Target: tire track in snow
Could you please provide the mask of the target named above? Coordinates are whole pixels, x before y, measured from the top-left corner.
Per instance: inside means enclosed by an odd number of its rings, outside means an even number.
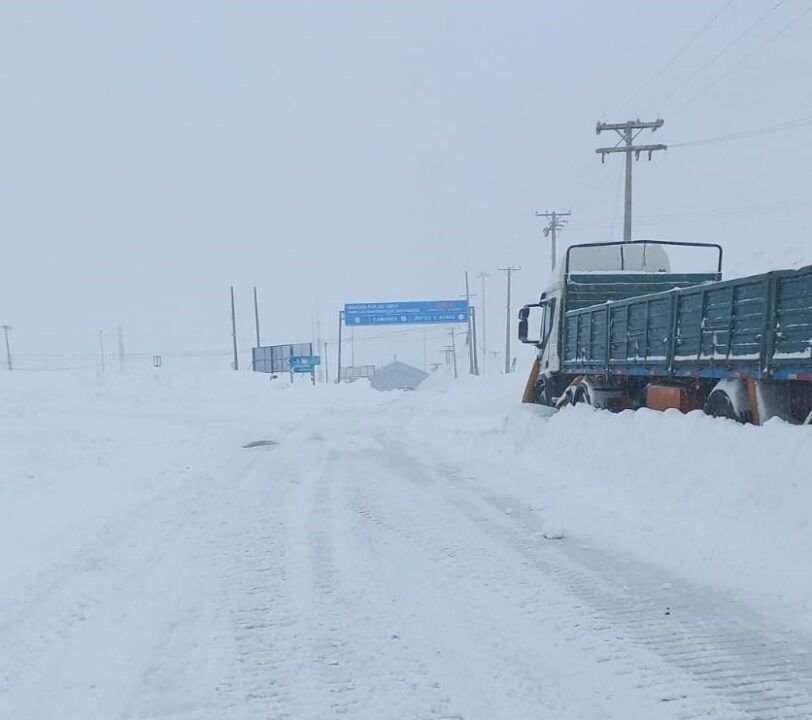
[[[234,502],[227,507],[216,545],[219,569],[225,586],[219,613],[227,617],[233,639],[231,645],[235,654],[230,673],[221,681],[221,690],[230,698],[229,703],[236,717],[252,720],[256,718],[301,718],[304,709],[301,693],[297,692],[301,668],[295,663],[301,654],[301,624],[300,609],[290,596],[291,569],[293,564],[290,536],[301,487],[299,473],[281,452],[279,457],[269,453],[268,460],[233,489]]]
[[[534,617],[529,619],[509,609],[518,602],[539,609],[539,591],[533,577],[526,577],[515,561],[503,562],[489,544],[482,545],[481,533],[467,531],[457,535],[459,520],[445,512],[438,512],[435,499],[425,503],[413,490],[414,473],[409,465],[389,464],[382,473],[383,460],[376,458],[369,469],[372,476],[394,475],[397,488],[382,476],[380,484],[365,476],[348,497],[348,506],[375,529],[375,545],[381,547],[382,561],[377,564],[395,594],[402,594],[401,607],[415,625],[410,629],[432,649],[426,656],[436,658],[435,669],[470,718],[535,717],[540,712],[558,717],[610,717],[614,700],[605,695],[623,696],[627,708],[634,688],[616,691],[614,678],[604,677],[596,684],[561,670],[568,663],[566,647],[560,637],[558,646],[551,646],[556,637]],[[635,696],[636,706],[645,705],[645,699]],[[648,708],[654,713],[659,709],[652,703]],[[421,630],[416,624],[425,624],[428,630]]]
[[[542,539],[542,525],[537,515],[510,498],[491,497],[486,501],[470,492],[459,480],[461,474],[447,468],[441,472],[427,471],[435,487],[443,488],[446,501],[466,513],[470,519],[515,552],[528,559],[547,576],[554,578],[589,608],[594,632],[610,639],[619,632],[640,647],[657,656],[664,666],[682,672],[695,686],[662,696],[670,703],[676,698],[686,700],[699,689],[706,697],[716,697],[727,708],[722,715],[774,720],[812,717],[812,639],[769,628],[763,619],[737,605],[733,600],[666,576],[660,569],[626,558],[586,549],[571,539],[551,543]],[[662,688],[662,672],[643,671],[639,686],[650,690]]]
[[[542,523],[532,512],[514,509],[522,505],[507,498],[490,498],[490,504],[502,513],[511,507],[510,525],[500,530],[505,541],[551,575],[562,579],[566,587],[592,606],[594,618],[610,628],[623,627],[635,642],[653,652],[669,665],[680,669],[709,691],[722,697],[745,716],[763,720],[812,717],[812,640],[768,628],[762,619],[736,605],[734,601],[667,577],[658,569],[641,563],[619,562],[611,556],[594,550],[583,550],[573,541],[564,541],[552,549],[548,543],[528,542],[527,537],[539,537]],[[484,524],[483,514],[474,512],[475,516]]]
[[[205,496],[218,488],[209,475],[202,480],[198,474],[134,507],[98,536],[93,544],[79,548],[70,571],[36,591],[26,612],[18,613],[12,626],[3,629],[3,658],[0,663],[6,687],[0,696],[0,716],[21,718],[52,717],[52,703],[61,698],[64,713],[73,705],[87,708],[87,716],[118,716],[137,680],[138,673],[148,665],[158,637],[157,626],[173,607],[166,596],[179,589],[176,567],[183,567],[193,527],[210,504]],[[117,677],[112,671],[125,657],[128,668]],[[84,661],[77,666],[70,660],[80,656]],[[231,457],[226,465],[235,463]]]
[[[679,668],[667,663],[655,652],[636,642],[626,627],[607,624],[606,619],[596,615],[590,604],[560,581],[505,544],[503,537],[483,532],[486,528],[479,517],[463,515],[455,500],[449,503],[431,470],[385,442],[388,459],[376,458],[376,466],[388,461],[388,471],[397,478],[398,486],[394,495],[391,481],[379,490],[388,495],[385,513],[370,508],[369,493],[360,491],[356,499],[356,510],[413,546],[433,558],[424,567],[437,567],[448,557],[444,575],[434,580],[446,589],[439,596],[455,597],[459,606],[471,613],[474,625],[490,628],[478,640],[498,658],[499,648],[494,638],[510,635],[516,648],[523,648],[527,654],[525,663],[503,659],[516,664],[515,671],[520,677],[528,665],[537,668],[535,678],[544,677],[545,670],[556,676],[550,658],[526,641],[529,636],[551,643],[566,664],[568,658],[588,663],[596,694],[610,695],[604,715],[614,706],[647,707],[659,717],[746,717],[729,699],[707,689]],[[493,607],[493,617],[489,617],[487,607],[477,607],[476,598],[484,598],[483,592],[502,608]],[[523,621],[506,622],[504,617],[511,607]],[[490,535],[496,546],[482,539],[484,534]]]
[[[394,618],[390,608],[390,599],[382,594],[377,579],[368,573],[358,572],[358,558],[365,550],[356,544],[351,525],[355,522],[354,514],[348,513],[341,499],[344,457],[331,452],[314,485],[308,535],[310,539],[308,573],[311,585],[307,635],[310,641],[319,703],[308,717],[319,718],[342,716],[365,718],[459,720],[462,716],[453,709],[449,699],[416,648],[407,642],[400,623]]]

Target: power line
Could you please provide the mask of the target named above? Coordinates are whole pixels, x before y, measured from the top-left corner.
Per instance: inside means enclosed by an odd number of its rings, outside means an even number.
[[[773,41],[782,35],[812,11],[812,3],[806,9],[783,26],[735,64],[726,71],[674,109],[671,114],[677,113],[692,103],[718,84],[722,80],[746,63],[756,54]]]
[[[652,84],[657,79],[678,59],[682,56],[689,47],[717,20],[720,15],[731,6],[734,0],[727,0],[727,2],[691,36],[689,40],[685,43],[654,73],[633,92],[619,107],[614,114],[618,114],[631,103],[631,101],[638,97],[641,92]]]
[[[699,145],[720,143],[768,134],[781,132],[801,127],[812,124],[812,116],[807,116],[793,120],[743,131],[736,132],[697,140],[680,143],[670,143],[671,147],[686,147]]]
[[[784,0],[778,0],[768,11],[757,18],[756,21],[749,26],[741,33],[708,60],[701,65],[682,82],[652,105],[651,108],[658,108],[665,102],[678,92],[695,78],[708,67],[714,63],[764,21],[783,4]]]

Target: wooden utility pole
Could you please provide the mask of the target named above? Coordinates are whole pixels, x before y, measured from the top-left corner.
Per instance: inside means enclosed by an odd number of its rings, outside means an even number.
[[[117,328],[118,352],[118,356],[120,371],[123,373],[125,370],[125,361],[124,338],[124,334],[123,327],[119,325]]]
[[[318,354],[322,345],[322,336],[320,318],[316,317],[314,321],[315,327],[315,332],[314,355]],[[323,361],[321,364],[316,366],[316,374],[318,382],[327,382],[325,376],[326,370],[326,366]]]
[[[105,358],[103,340],[103,330],[99,330],[98,333],[99,344],[101,363],[101,370],[102,374],[105,374]]]
[[[451,340],[451,352],[453,364],[453,368],[454,378],[458,378],[456,347],[454,331],[453,326],[450,330]]]
[[[441,350],[444,356],[444,364],[446,368],[450,367],[451,363],[451,356],[452,348],[449,344],[445,346],[443,346]]]
[[[604,123],[598,122],[596,126],[596,134],[606,131],[615,131],[621,138],[615,146],[595,149],[600,154],[602,163],[605,162],[605,156],[610,153],[625,153],[625,191],[623,240],[629,243],[632,239],[632,153],[638,161],[641,153],[647,153],[649,162],[654,151],[666,150],[667,146],[663,144],[643,145],[633,145],[633,141],[645,130],[657,131],[665,122],[661,119],[651,122],[642,122],[638,119],[628,121],[624,123]]]
[[[470,311],[470,291],[468,270],[464,271],[465,279],[465,296],[467,307],[467,326],[466,335],[468,347],[469,363],[469,374],[475,374],[475,348],[473,347],[472,336],[471,314]]]
[[[8,333],[11,328],[7,325],[3,325],[4,334],[7,358],[8,371],[12,371],[12,358],[10,348],[9,337]]]
[[[233,345],[233,369],[238,372],[239,369],[237,344],[236,321],[234,289],[232,285],[230,289],[231,305],[232,335]]]
[[[481,310],[480,315],[480,320],[482,331],[483,344],[482,361],[482,374],[485,374],[487,352],[486,331],[486,317],[485,294],[485,279],[491,276],[483,271],[479,273],[477,277],[481,279],[481,302],[480,306]]]
[[[511,373],[510,352],[511,320],[511,281],[512,273],[522,270],[520,267],[507,266],[509,267],[497,267],[498,270],[506,273],[507,283],[506,321],[506,339],[505,362],[505,374]]]
[[[354,331],[355,327],[350,327],[350,346],[351,366],[355,368],[355,354]]]
[[[476,336],[475,332],[473,308],[471,305],[471,298],[475,297],[476,293],[470,293],[469,276],[468,271],[465,271],[465,292],[464,297],[468,307],[468,313],[466,337],[469,351],[469,374],[475,375],[479,375],[479,365],[476,344]]]
[[[549,212],[536,212],[536,217],[543,217],[549,219],[549,223],[543,228],[543,233],[545,237],[551,237],[551,270],[555,270],[557,253],[556,240],[556,234],[557,230],[562,230],[568,221],[564,218],[571,216],[571,210],[564,213],[559,213],[555,211]]]
[[[255,317],[256,343],[256,347],[261,347],[260,334],[260,326],[258,310],[258,306],[257,289],[254,285],[253,290],[254,311]]]

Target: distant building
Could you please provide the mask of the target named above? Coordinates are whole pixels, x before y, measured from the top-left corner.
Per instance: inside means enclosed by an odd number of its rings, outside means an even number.
[[[397,360],[387,365],[377,369],[374,376],[369,380],[372,387],[378,390],[383,391],[403,389],[414,389],[427,378],[429,374],[420,369]]]

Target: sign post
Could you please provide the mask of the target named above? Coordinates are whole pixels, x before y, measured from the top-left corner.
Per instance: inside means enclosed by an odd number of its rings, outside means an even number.
[[[342,345],[342,330],[344,318],[344,311],[340,309],[339,314],[338,341],[337,364],[336,383],[341,383],[341,367]]]

